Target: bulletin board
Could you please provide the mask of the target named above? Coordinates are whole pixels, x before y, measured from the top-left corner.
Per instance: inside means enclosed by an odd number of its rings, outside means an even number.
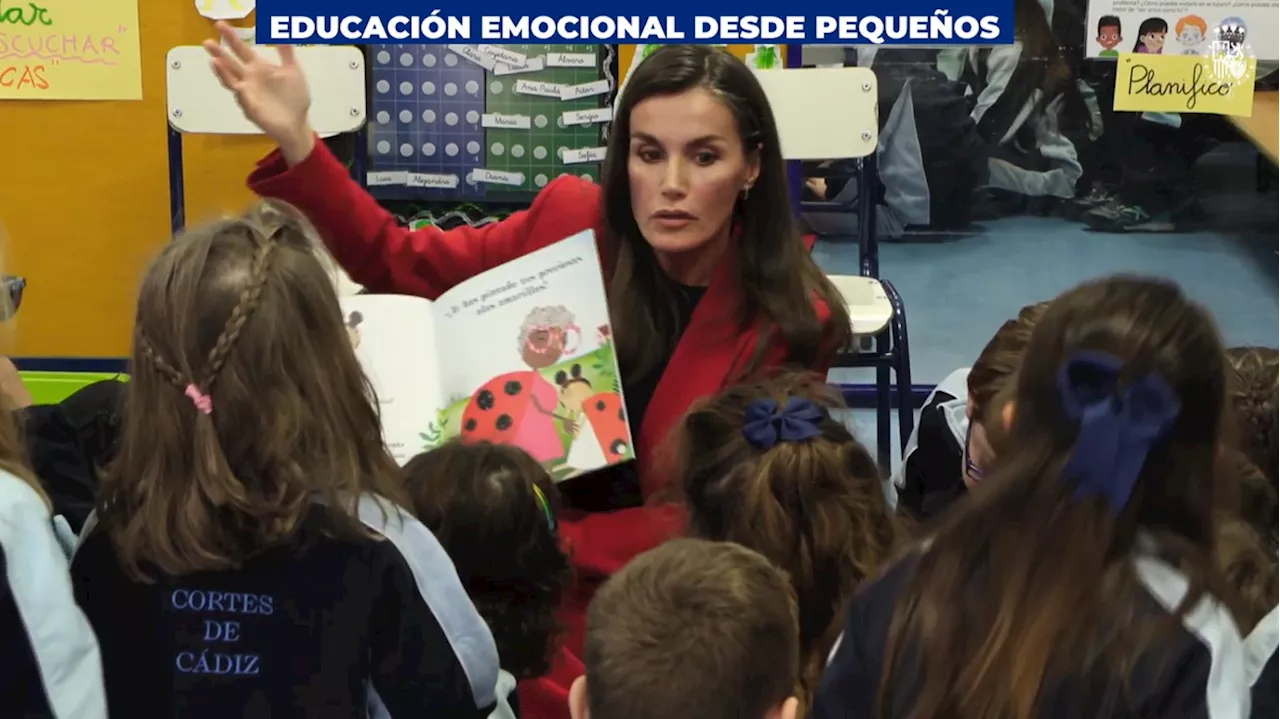
[[[368,188],[380,200],[415,200],[522,204],[531,201],[538,191],[557,176],[573,173],[589,180],[598,179],[604,148],[602,131],[612,115],[606,104],[615,85],[607,70],[614,51],[607,46],[526,44],[433,46],[391,44],[370,46],[371,94],[368,140]]]
[[[28,101],[0,103],[7,142],[0,184],[0,234],[4,239],[4,272],[26,276],[28,284],[6,354],[22,357],[121,357],[128,353],[137,284],[151,257],[170,237],[166,150],[165,55],[172,46],[198,44],[212,34],[212,23],[199,16],[191,0],[138,0],[143,93],[141,101],[61,102]],[[255,161],[271,148],[265,137],[188,137],[185,143],[187,217],[192,223],[242,209],[252,198],[244,182]]]

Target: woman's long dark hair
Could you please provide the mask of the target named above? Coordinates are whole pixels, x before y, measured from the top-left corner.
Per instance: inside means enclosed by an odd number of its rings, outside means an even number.
[[[603,173],[603,213],[611,240],[610,306],[619,359],[625,373],[636,377],[648,373],[670,354],[678,329],[676,284],[660,268],[634,217],[628,171],[632,109],[650,97],[676,95],[701,86],[716,95],[734,115],[745,154],[759,156],[760,172],[747,200],[740,201],[736,212],[738,277],[742,300],[735,319],[744,328],[761,325],[761,341],[747,372],[754,371],[772,334],[780,334],[789,351],[787,362],[812,369],[852,341],[847,308],[841,295],[821,271],[802,242],[790,198],[787,175],[774,116],[761,85],[745,64],[722,49],[701,45],[672,45],[659,48],[636,68],[617,105]],[[812,303],[815,298],[824,302],[831,312],[826,322],[821,323]]]
[[[1226,374],[1223,351],[1213,319],[1170,282],[1132,277],[1114,277],[1083,284],[1055,300],[1035,327],[1016,378],[1010,427],[999,437],[995,460],[980,491],[944,519],[899,598],[889,630],[880,706],[898,716],[1028,719],[1037,715],[1046,678],[1090,679],[1101,716],[1124,688],[1134,661],[1176,618],[1142,621],[1147,603],[1132,555],[1141,533],[1151,538],[1161,557],[1187,575],[1190,589],[1175,614],[1184,614],[1208,593],[1222,600],[1230,593],[1215,564],[1215,513],[1231,501],[1232,489],[1217,479],[1216,460],[1223,433]],[[1149,450],[1128,500],[1117,516],[1102,498],[1077,497],[1060,476],[1074,448],[1079,428],[1063,409],[1057,376],[1066,359],[1081,351],[1103,352],[1121,360],[1120,385],[1153,372],[1166,382],[1181,407],[1168,433]],[[921,684],[915,696],[892,695],[890,673],[918,658]]]

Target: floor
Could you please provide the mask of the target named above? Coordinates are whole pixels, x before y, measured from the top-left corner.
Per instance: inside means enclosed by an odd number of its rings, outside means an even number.
[[[934,385],[955,368],[968,365],[1000,324],[1025,305],[1050,298],[1084,279],[1117,272],[1154,274],[1176,280],[1218,318],[1226,344],[1279,346],[1280,311],[1277,301],[1277,191],[1274,185],[1261,194],[1256,190],[1252,148],[1230,144],[1200,161],[1201,197],[1207,216],[1197,231],[1169,234],[1126,235],[1092,233],[1079,224],[1052,217],[1017,216],[986,222],[965,235],[881,244],[882,276],[895,284],[908,311],[913,380],[916,385]],[[820,243],[814,250],[820,264],[830,273],[856,273],[856,247]],[[875,442],[874,412],[857,409],[851,418],[858,437],[870,446]],[[871,371],[845,370],[832,375],[840,383],[871,383]]]

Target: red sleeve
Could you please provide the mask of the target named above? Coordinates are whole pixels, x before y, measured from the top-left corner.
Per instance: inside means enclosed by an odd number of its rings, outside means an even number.
[[[570,719],[568,704],[568,696],[573,683],[576,679],[584,674],[583,662],[562,646],[552,663],[551,670],[544,676],[520,681],[517,686],[520,719]]]
[[[562,642],[566,650],[576,655],[581,656],[587,610],[597,588],[631,559],[671,538],[681,535],[684,525],[684,513],[678,505],[665,504],[601,513],[566,511],[560,515],[559,529],[575,572],[574,586],[564,599],[559,618],[564,632]]]
[[[595,513],[567,510],[562,514],[559,524],[559,532],[568,549],[572,564],[580,577],[592,576],[609,577],[634,557],[681,533],[684,525],[684,515],[680,507],[671,503]]]
[[[537,247],[536,240],[543,239],[548,244],[569,235],[533,238],[531,217],[550,204],[568,204],[564,189],[568,184],[562,178],[543,189],[528,210],[517,212],[502,221],[475,228],[466,225],[447,231],[432,227],[411,231],[403,226],[357,183],[323,143],[319,141],[305,161],[289,168],[277,151],[263,159],[248,178],[248,187],[262,197],[282,200],[298,208],[314,224],[337,261],[355,281],[373,292],[415,295],[433,299],[463,281],[516,258]],[[588,213],[599,212],[594,198],[586,204]],[[575,215],[582,211],[576,207],[568,214]],[[594,226],[587,222],[581,229]]]

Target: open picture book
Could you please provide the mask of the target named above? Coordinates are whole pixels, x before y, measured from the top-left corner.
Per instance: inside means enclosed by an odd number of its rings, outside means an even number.
[[[378,395],[386,444],[400,464],[453,438],[521,446],[559,481],[633,459],[631,431],[625,414],[600,263],[593,232],[587,230],[467,280],[435,300],[395,295],[363,295],[341,298],[344,317],[355,351]]]

